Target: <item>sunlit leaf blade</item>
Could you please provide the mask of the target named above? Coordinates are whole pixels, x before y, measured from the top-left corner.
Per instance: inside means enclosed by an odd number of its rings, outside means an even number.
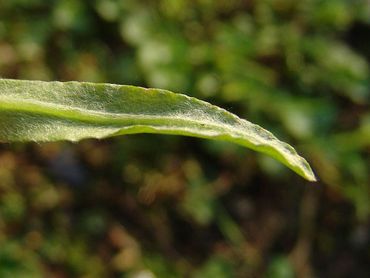
[[[315,177],[308,163],[289,145],[280,141],[272,134],[259,126],[239,118],[225,110],[194,98],[158,89],[147,89],[139,87],[108,84],[98,84],[83,82],[50,82],[0,79],[0,140],[4,142],[25,141],[36,141],[40,142],[64,140],[76,141],[86,138],[102,138],[124,134],[145,133],[170,134],[190,136],[227,141],[267,154],[281,162],[308,180],[314,181]]]

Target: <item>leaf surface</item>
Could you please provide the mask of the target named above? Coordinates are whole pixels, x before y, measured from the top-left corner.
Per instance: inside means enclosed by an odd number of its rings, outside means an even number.
[[[281,162],[303,177],[314,182],[315,177],[308,163],[296,153],[293,147],[277,139],[273,134],[259,126],[239,118],[223,109],[192,97],[158,89],[148,89],[134,86],[80,82],[53,82],[0,79],[0,140],[4,142],[27,141],[45,142],[63,140],[78,141],[85,138],[102,138],[126,134],[147,133],[181,135],[227,141],[267,154]]]

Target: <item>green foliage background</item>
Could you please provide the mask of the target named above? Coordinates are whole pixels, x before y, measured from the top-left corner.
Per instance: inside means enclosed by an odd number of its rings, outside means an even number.
[[[74,80],[128,84],[164,88],[188,94],[221,106],[268,129],[295,146],[312,165],[321,182],[311,185],[271,159],[228,144],[169,136],[135,135],[100,141],[87,140],[80,143],[26,144],[0,144],[0,277],[349,277],[365,277],[369,267],[370,225],[370,108],[370,6],[367,0],[261,0],[257,1],[237,0],[160,0],[156,1],[112,0],[79,1],[3,0],[0,4],[0,76],[8,78],[50,80]]]

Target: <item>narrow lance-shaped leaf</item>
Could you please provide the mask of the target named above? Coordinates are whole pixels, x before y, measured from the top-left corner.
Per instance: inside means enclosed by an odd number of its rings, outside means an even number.
[[[289,145],[280,141],[272,134],[259,126],[239,118],[225,110],[194,98],[160,89],[147,89],[133,86],[106,84],[98,84],[83,82],[50,82],[0,79],[0,141],[6,142],[23,141],[36,141],[40,142],[64,140],[76,141],[86,138],[102,138],[124,134],[145,133],[169,134],[191,136],[232,142],[271,156],[284,164],[308,180],[314,181],[315,177],[308,163]]]

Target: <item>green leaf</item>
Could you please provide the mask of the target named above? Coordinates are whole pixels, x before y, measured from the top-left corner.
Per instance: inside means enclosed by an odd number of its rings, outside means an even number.
[[[151,133],[181,135],[220,140],[232,142],[271,156],[284,164],[308,180],[314,181],[315,177],[308,163],[289,145],[280,141],[271,133],[258,126],[240,118],[220,108],[194,98],[160,89],[149,89],[133,86],[79,82],[50,82],[0,79],[0,140],[5,142],[24,141],[36,141],[40,142],[64,140],[76,141],[86,138],[103,138],[118,135],[140,133]]]

